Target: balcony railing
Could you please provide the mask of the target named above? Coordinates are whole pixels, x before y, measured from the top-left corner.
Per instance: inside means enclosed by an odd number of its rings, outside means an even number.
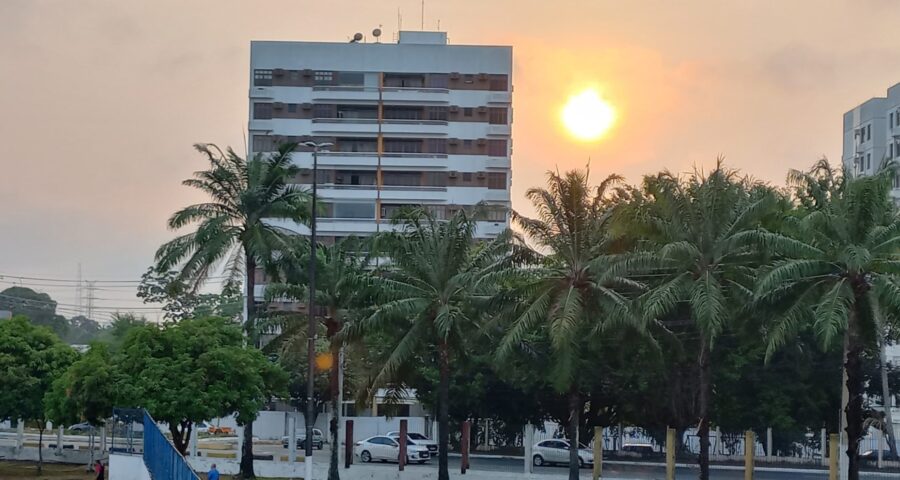
[[[344,124],[378,124],[378,119],[362,118],[313,118],[312,123]],[[412,119],[383,119],[382,124],[399,125],[427,125],[444,126],[448,125],[448,121],[440,120]]]

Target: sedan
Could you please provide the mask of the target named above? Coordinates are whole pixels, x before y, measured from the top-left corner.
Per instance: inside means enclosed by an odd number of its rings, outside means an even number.
[[[438,444],[424,435],[417,433],[411,432],[407,433],[408,445],[418,445],[425,446],[433,457],[438,454]],[[395,440],[400,439],[400,432],[398,431],[387,432],[387,436]]]
[[[557,464],[564,465],[569,465],[569,441],[562,439],[557,439],[553,440],[546,440],[536,443],[533,447],[532,459],[534,466],[553,465]],[[593,452],[584,445],[579,445],[578,456],[579,467],[593,466]]]
[[[91,431],[93,427],[89,423],[85,422],[70,426],[67,430],[74,432],[82,433]]]
[[[313,428],[313,447],[319,450],[323,449],[325,437],[323,431],[317,428]],[[297,450],[305,448],[306,434],[304,430],[303,432],[298,433],[295,442]],[[282,438],[283,448],[288,448],[289,441],[289,437],[286,436]]]
[[[399,461],[400,455],[400,445],[396,440],[386,436],[375,436],[356,443],[354,447],[354,453],[362,462],[367,463],[375,460],[384,461]],[[428,448],[420,445],[407,445],[407,463],[414,463],[425,464],[431,457]]]

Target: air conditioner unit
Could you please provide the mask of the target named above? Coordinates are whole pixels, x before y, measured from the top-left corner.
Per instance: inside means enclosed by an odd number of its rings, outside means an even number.
[[[449,78],[452,80],[459,80],[461,76],[459,72],[452,72],[449,74]]]
[[[448,175],[449,178],[456,178],[459,176],[459,172],[457,171],[450,171]]]
[[[302,75],[305,77],[311,77],[313,74],[313,70],[309,69],[305,69],[302,71]]]
[[[447,140],[449,146],[450,145],[458,145],[459,143],[459,139],[455,138],[451,138]]]
[[[488,108],[484,106],[481,106],[477,108],[478,113],[487,113],[488,109]]]
[[[477,145],[482,146],[483,146],[487,144],[487,140],[482,138],[477,140]]]
[[[309,110],[313,108],[313,104],[311,103],[303,103],[300,107],[304,110]]]
[[[477,177],[478,179],[482,179],[486,178],[486,173],[484,172],[478,172]]]
[[[279,68],[273,70],[273,75],[276,76],[284,76],[286,73],[287,72],[283,69]]]
[[[451,113],[458,113],[459,111],[459,107],[455,105],[451,106],[450,106],[448,110]]]
[[[276,102],[273,104],[273,108],[277,110],[284,109],[285,104],[281,102]]]
[[[488,74],[484,73],[480,73],[478,75],[478,79],[481,81],[485,81],[489,79]]]

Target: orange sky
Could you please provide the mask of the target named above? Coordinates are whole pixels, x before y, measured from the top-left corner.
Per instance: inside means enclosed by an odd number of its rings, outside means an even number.
[[[824,154],[836,160],[840,157],[841,113],[900,80],[900,46],[894,32],[900,21],[900,3],[889,0],[632,1],[568,0],[426,0],[426,28],[447,30],[452,44],[511,44],[514,48],[514,111],[513,204],[524,211],[523,190],[541,181],[546,169],[583,166],[590,157],[595,180],[615,171],[636,182],[642,174],[665,168],[681,171],[725,156],[729,164],[766,181],[782,183],[787,167],[805,167]],[[80,261],[88,278],[138,278],[158,245],[173,235],[164,228],[165,218],[177,208],[201,198],[178,183],[205,164],[190,148],[195,141],[241,146],[246,121],[249,44],[250,39],[341,41],[382,24],[387,40],[396,32],[399,6],[404,30],[420,27],[420,1],[185,0],[0,0],[0,206],[0,274],[72,278]],[[617,108],[618,124],[600,143],[574,142],[559,126],[559,110],[569,94],[586,85],[597,86]],[[74,292],[51,291],[62,303],[74,301]],[[124,295],[106,301],[106,305],[136,305]]]

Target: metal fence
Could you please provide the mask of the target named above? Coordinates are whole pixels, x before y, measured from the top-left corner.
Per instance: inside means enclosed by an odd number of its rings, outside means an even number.
[[[144,411],[143,420],[143,457],[144,463],[154,480],[199,480],[198,476],[188,464],[184,458],[174,447],[161,431],[156,423],[148,413]]]

